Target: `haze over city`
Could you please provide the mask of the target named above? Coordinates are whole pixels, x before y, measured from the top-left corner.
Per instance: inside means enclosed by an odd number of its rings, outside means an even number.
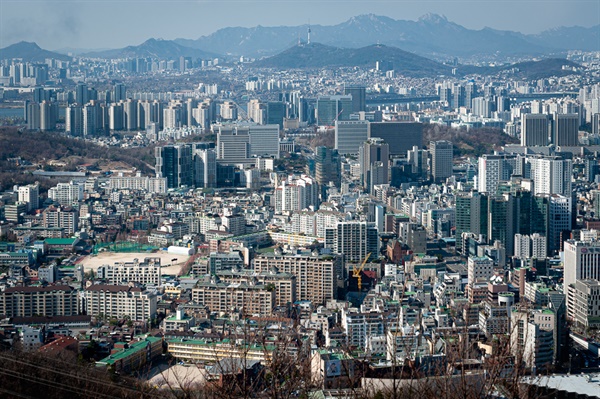
[[[1,0],[0,5],[0,48],[22,40],[37,42],[40,46],[51,50],[81,48],[86,49],[115,48],[139,44],[149,38],[173,39],[178,38],[196,39],[226,27],[278,26],[282,25],[295,26],[308,24],[333,25],[341,23],[354,16],[371,13],[401,20],[415,20],[428,12],[444,15],[451,21],[471,29],[481,29],[485,27],[531,34],[561,26],[579,26],[590,27],[600,23],[600,2],[593,0],[543,0],[414,1],[345,1],[339,0],[313,1],[247,1],[243,0],[193,1],[119,0],[115,1],[43,0]]]

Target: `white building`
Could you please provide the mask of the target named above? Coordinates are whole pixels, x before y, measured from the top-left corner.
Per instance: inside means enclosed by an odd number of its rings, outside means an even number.
[[[18,201],[20,202],[27,203],[28,212],[39,208],[39,186],[36,184],[30,184],[32,185],[20,186],[18,189]]]
[[[300,211],[311,206],[317,208],[319,204],[319,192],[318,185],[314,179],[306,175],[291,175],[275,189],[275,212],[280,213],[286,211]]]
[[[530,164],[531,170],[531,177],[534,182],[534,194],[556,194],[570,196],[572,191],[572,160],[568,159],[563,159],[559,157],[528,157],[526,161]]]
[[[585,310],[576,308],[575,295],[575,285],[578,280],[600,280],[600,242],[596,241],[585,242],[572,240],[568,240],[564,244],[564,290],[567,295],[567,313],[569,318],[574,319],[576,312],[585,312]]]
[[[103,265],[98,268],[97,273],[97,278],[105,280],[108,284],[120,285],[135,282],[146,285],[157,286],[161,286],[161,260],[158,258],[146,258],[140,263],[138,259],[134,259],[133,262],[118,262],[113,265]]]
[[[149,322],[152,317],[156,314],[157,302],[157,296],[153,293],[145,291],[137,287],[114,285],[91,285],[85,289],[82,298],[82,304],[81,308],[85,311],[87,315],[96,316],[100,316],[108,319],[113,317],[117,318],[130,317],[132,321],[140,321]]]
[[[58,183],[56,187],[53,187],[48,190],[48,197],[62,205],[71,205],[80,201],[83,200],[84,190],[84,184],[71,181],[70,183]]]

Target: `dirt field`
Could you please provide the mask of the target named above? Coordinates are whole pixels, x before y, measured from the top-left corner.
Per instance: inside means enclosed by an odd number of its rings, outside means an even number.
[[[91,269],[95,271],[102,265],[111,265],[117,262],[132,262],[136,257],[140,261],[147,257],[157,257],[161,258],[162,273],[169,275],[177,275],[180,271],[181,268],[190,257],[185,255],[181,255],[169,254],[163,250],[155,253],[125,253],[101,252],[97,255],[92,255],[84,257],[77,262],[79,264],[83,264],[85,272]],[[177,259],[172,265],[172,259],[176,258]]]

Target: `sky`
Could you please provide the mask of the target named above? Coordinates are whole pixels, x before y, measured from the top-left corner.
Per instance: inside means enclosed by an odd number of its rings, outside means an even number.
[[[600,24],[600,0],[372,0],[368,1],[348,0],[153,0],[0,0],[0,48],[21,41],[34,41],[43,48],[52,50],[69,48],[82,49],[118,48],[141,43],[150,38],[174,39],[179,38],[195,39],[229,26],[268,26],[312,24],[333,25],[343,22],[354,16],[371,13],[404,20],[415,20],[428,12],[446,16],[448,20],[472,29],[490,28],[517,31],[528,34],[562,26],[594,26]]]

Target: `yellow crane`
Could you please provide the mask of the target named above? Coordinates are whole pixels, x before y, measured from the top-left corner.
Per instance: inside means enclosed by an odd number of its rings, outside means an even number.
[[[357,284],[358,290],[360,292],[362,288],[362,278],[361,273],[363,270],[365,265],[371,254],[372,253],[368,253],[362,262],[359,268],[356,268],[356,265],[353,265],[353,278],[354,276],[357,280]]]

